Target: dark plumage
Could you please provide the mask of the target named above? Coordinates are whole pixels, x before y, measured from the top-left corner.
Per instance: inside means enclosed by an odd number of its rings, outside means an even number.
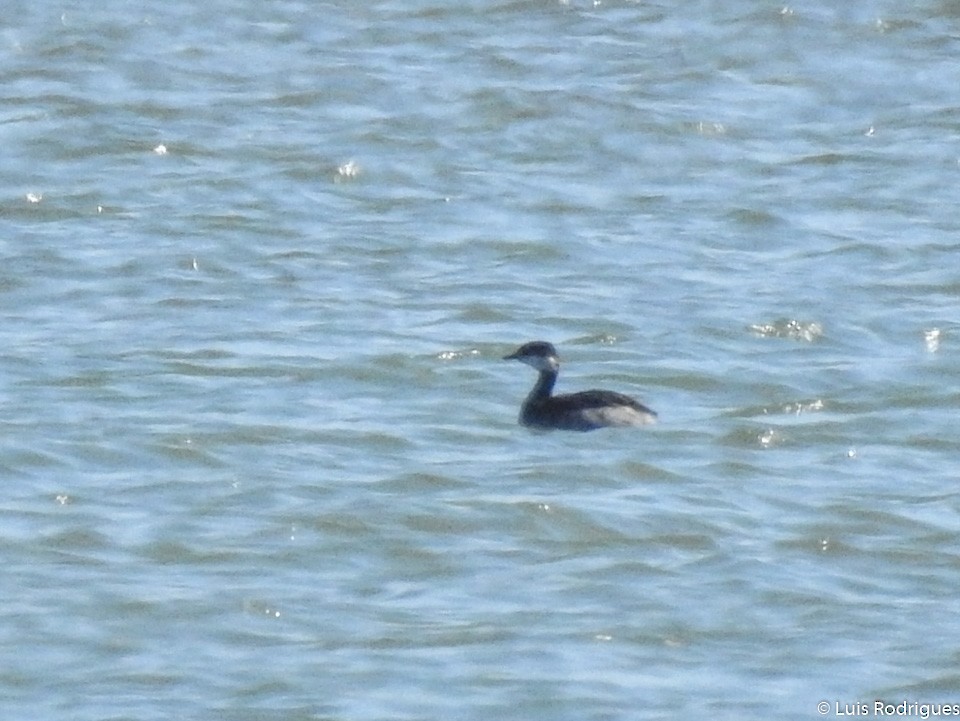
[[[552,396],[551,393],[558,377],[560,367],[558,354],[554,346],[546,341],[534,341],[525,344],[513,353],[505,356],[504,360],[518,360],[540,371],[538,380],[522,405],[519,421],[522,425],[543,430],[556,429],[578,431],[588,431],[603,427],[620,426],[639,426],[654,423],[657,417],[655,412],[628,396],[608,390],[589,390],[571,394]]]

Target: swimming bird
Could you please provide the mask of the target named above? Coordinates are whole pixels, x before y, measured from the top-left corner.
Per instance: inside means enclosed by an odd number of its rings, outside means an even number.
[[[544,341],[533,341],[525,344],[509,355],[505,356],[503,360],[517,360],[530,366],[539,371],[539,376],[533,388],[522,404],[519,419],[520,424],[540,430],[559,430],[588,431],[604,427],[619,426],[640,426],[655,423],[657,416],[655,412],[628,396],[608,390],[589,390],[571,394],[552,396],[552,391],[558,377],[560,365],[557,350],[551,343]]]

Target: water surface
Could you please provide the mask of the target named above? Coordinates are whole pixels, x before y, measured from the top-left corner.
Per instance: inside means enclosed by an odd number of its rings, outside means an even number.
[[[9,718],[456,719],[817,718],[816,704],[865,701],[958,702],[956,589],[960,583],[957,411],[958,220],[958,13],[950,2],[774,5],[769,3],[417,2],[170,3],[142,10],[119,3],[10,4],[0,32],[0,263],[1,557],[6,573],[0,596],[0,709]],[[661,414],[654,429],[531,435],[515,423],[533,372],[500,356],[535,337],[555,342],[565,359],[560,390],[604,387],[638,396]]]

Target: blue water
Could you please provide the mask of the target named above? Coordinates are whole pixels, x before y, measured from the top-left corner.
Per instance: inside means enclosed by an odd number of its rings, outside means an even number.
[[[0,717],[14,719],[521,719],[834,718],[857,702],[960,702],[956,590],[960,584],[960,449],[954,425],[960,393],[957,184],[960,180],[960,14],[951,2],[831,4],[570,2],[183,3],[143,8],[107,3],[7,3],[0,26],[0,467],[5,489],[0,502]],[[661,414],[655,428],[532,435],[515,422],[534,372],[500,358],[524,341],[543,338],[557,344],[564,362],[560,391],[604,387],[636,396]]]

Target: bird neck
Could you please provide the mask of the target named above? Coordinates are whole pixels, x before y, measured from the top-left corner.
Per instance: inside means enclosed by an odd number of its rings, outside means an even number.
[[[543,400],[550,397],[552,391],[558,376],[558,371],[554,370],[541,370],[536,383],[527,398],[527,402]]]

